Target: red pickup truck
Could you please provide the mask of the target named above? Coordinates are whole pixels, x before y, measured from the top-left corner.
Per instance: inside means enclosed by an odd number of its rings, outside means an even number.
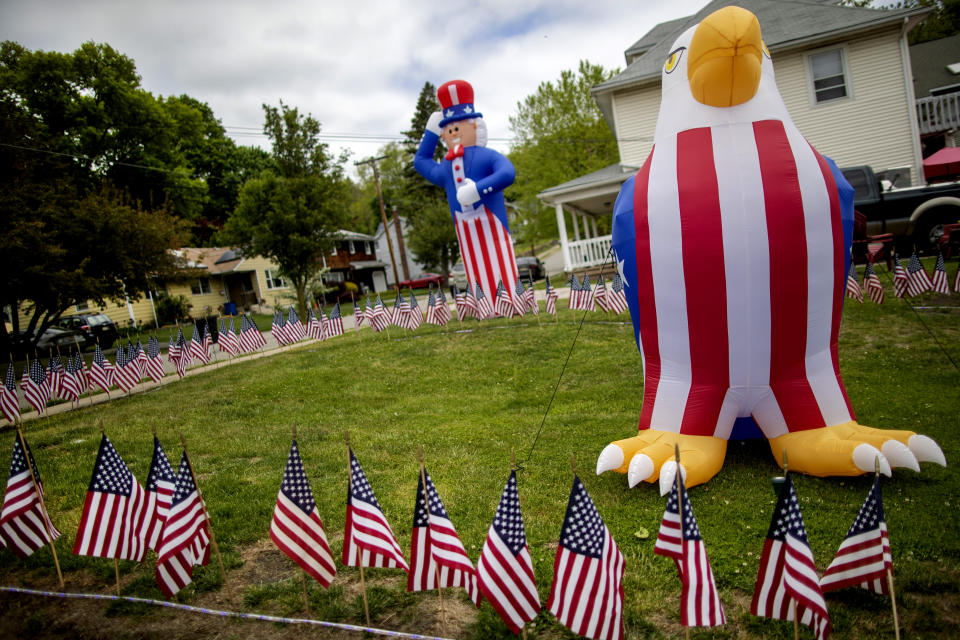
[[[440,274],[432,273],[424,273],[419,277],[399,282],[400,289],[406,288],[413,289],[426,288],[432,284],[433,284],[439,287],[444,285],[446,278]]]

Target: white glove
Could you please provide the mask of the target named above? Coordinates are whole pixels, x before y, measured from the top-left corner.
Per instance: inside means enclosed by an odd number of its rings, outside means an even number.
[[[441,128],[439,124],[443,117],[443,113],[438,111],[431,114],[427,122],[425,130],[433,133],[439,137],[441,134]]]
[[[464,206],[468,206],[480,200],[480,196],[475,182],[467,177],[462,185],[458,187],[457,194],[457,199],[460,204]]]

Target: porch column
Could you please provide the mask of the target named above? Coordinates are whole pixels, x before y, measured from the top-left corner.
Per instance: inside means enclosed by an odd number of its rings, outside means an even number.
[[[597,224],[597,218],[592,216],[591,219],[592,230],[593,236],[594,238],[599,237],[598,229]]]
[[[572,218],[575,241],[580,241],[581,239],[579,227],[579,218],[578,214],[575,210],[571,210],[571,214]]]
[[[569,245],[565,221],[564,211],[561,203],[557,203],[555,206],[559,235],[564,266],[564,271],[570,271],[571,267]]]
[[[589,224],[589,218],[591,217],[585,214],[581,214],[584,230],[584,239],[588,239],[592,237],[590,233]]]

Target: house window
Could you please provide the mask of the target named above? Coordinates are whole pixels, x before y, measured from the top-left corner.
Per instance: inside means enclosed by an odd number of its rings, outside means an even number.
[[[338,252],[338,243],[334,242],[331,251],[331,256],[336,256]]]
[[[371,246],[369,241],[365,241],[364,244],[364,253],[368,255],[372,253],[371,248]]]
[[[210,294],[212,290],[211,287],[209,278],[200,278],[191,284],[191,293],[194,295],[201,295]]]
[[[287,288],[287,284],[286,283],[276,270],[264,270],[267,287],[269,289]]]
[[[89,306],[88,301],[83,301],[81,302],[76,302],[75,306],[75,310],[78,312],[88,311],[90,307]]]
[[[846,97],[848,96],[843,50],[838,48],[833,50],[812,54],[808,57],[813,87],[814,100],[817,104]]]
[[[341,271],[332,271],[325,274],[324,277],[325,282],[330,283],[340,283],[345,282],[345,273]]]
[[[350,240],[348,244],[348,254],[352,254],[356,253],[355,249],[355,245],[353,240]]]

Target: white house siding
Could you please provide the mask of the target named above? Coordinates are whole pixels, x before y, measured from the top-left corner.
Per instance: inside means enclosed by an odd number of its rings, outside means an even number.
[[[800,131],[820,152],[831,157],[841,166],[868,164],[878,171],[909,166],[912,182],[916,185],[919,172],[915,164],[911,120],[915,116],[906,94],[898,30],[890,30],[870,37],[798,51],[773,54],[778,85],[787,107]],[[617,124],[621,162],[630,165],[642,165],[650,151],[661,100],[660,82],[643,87],[614,93],[613,107]],[[814,106],[805,52],[831,49],[840,44],[845,50],[848,87],[851,97]]]
[[[639,166],[645,161],[653,145],[653,138],[661,101],[661,89],[659,79],[657,83],[645,87],[616,93],[614,99],[615,120],[619,129],[618,137],[621,164]]]
[[[911,181],[916,185],[919,174],[914,157],[914,138],[910,120],[916,117],[906,94],[898,30],[893,30],[872,37],[829,45],[806,51],[823,51],[843,46],[849,75],[848,82],[849,97],[817,105],[813,103],[812,91],[806,52],[774,53],[777,83],[785,103],[801,133],[822,153],[832,158],[841,166],[868,164],[877,171],[907,167],[911,169]]]

